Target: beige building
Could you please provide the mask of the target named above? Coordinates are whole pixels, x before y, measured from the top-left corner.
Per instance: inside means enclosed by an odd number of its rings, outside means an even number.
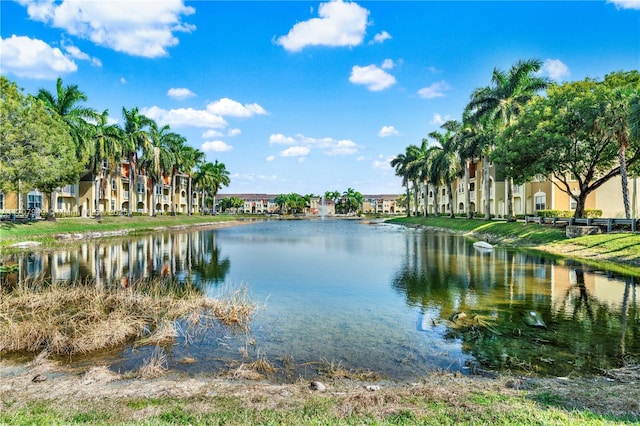
[[[465,188],[464,179],[459,177],[454,183],[453,208],[454,214],[464,214],[466,210],[466,190],[470,193],[470,210],[478,215],[484,215],[485,207],[485,196],[489,197],[491,215],[498,217],[505,217],[507,213],[506,188],[504,177],[497,174],[494,166],[490,164],[488,176],[490,187],[487,195],[484,190],[485,178],[481,160],[470,165],[469,188]],[[538,210],[554,210],[571,211],[576,209],[576,203],[572,197],[557,188],[552,181],[543,176],[539,176],[531,181],[521,185],[514,185],[514,215],[535,215]],[[602,217],[613,218],[624,218],[624,207],[622,198],[621,179],[618,175],[606,183],[589,195],[586,200],[585,210],[602,210]],[[449,204],[449,189],[443,185],[423,185],[419,189],[420,211],[424,212],[426,202],[427,214],[448,214],[452,208]],[[630,178],[629,183],[629,194],[632,217],[640,216],[640,178]],[[574,191],[578,192],[578,181],[569,181],[573,186]]]

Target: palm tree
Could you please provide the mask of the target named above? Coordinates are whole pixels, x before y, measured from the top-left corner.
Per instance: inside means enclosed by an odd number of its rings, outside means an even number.
[[[448,130],[445,134],[433,131],[428,136],[437,141],[439,145],[432,145],[427,156],[429,159],[429,180],[434,183],[441,182],[446,186],[448,193],[449,217],[454,219],[455,215],[453,196],[454,191],[453,182],[462,172],[460,159],[456,149],[454,134]]]
[[[87,101],[87,97],[85,93],[80,90],[77,85],[70,85],[64,86],[61,78],[59,77],[56,82],[56,93],[53,94],[47,90],[42,88],[38,90],[37,98],[41,100],[50,111],[59,115],[68,124],[76,150],[76,156],[79,162],[84,163],[91,154],[91,146],[88,135],[90,131],[89,121],[96,119],[98,115],[94,109],[83,106],[82,103]]]
[[[195,176],[196,186],[200,189],[201,193],[200,202],[200,215],[204,214],[205,208],[205,193],[208,193],[209,189],[214,186],[214,176],[213,163],[205,162],[200,164]]]
[[[100,216],[101,212],[100,197],[101,192],[105,192],[105,188],[109,185],[106,181],[107,170],[112,169],[115,164],[121,159],[123,134],[122,136],[122,130],[117,124],[109,123],[108,110],[104,110],[101,114],[96,115],[95,122],[90,128],[91,132],[90,137],[92,143],[90,150],[92,154],[89,159],[88,168],[91,172],[95,180],[96,190],[96,215]]]
[[[550,83],[549,79],[535,75],[541,68],[542,61],[535,59],[516,62],[507,73],[496,68],[493,72],[490,86],[477,89],[471,94],[471,101],[468,106],[471,111],[475,121],[485,118],[496,124],[500,133],[510,126],[514,125],[525,104],[538,92],[545,89]],[[513,180],[508,169],[506,170],[507,200],[507,221],[515,221],[513,209]]]
[[[136,186],[138,164],[138,151],[148,149],[149,142],[149,138],[147,130],[152,121],[144,115],[140,114],[137,107],[127,111],[124,107],[122,111],[124,122],[123,155],[128,158],[129,168],[128,210],[128,216],[132,216],[132,206],[135,201],[132,196]]]
[[[196,173],[196,167],[203,163],[206,155],[201,151],[191,147],[186,147],[184,155],[182,157],[182,172],[187,174],[188,178],[187,191],[188,195],[187,206],[187,212],[190,217],[192,215],[193,205],[193,180]]]
[[[403,186],[406,186],[407,194],[407,217],[411,217],[410,204],[410,190],[409,183],[413,182],[414,189],[416,189],[416,183],[419,176],[419,169],[417,160],[419,156],[420,149],[415,145],[409,145],[406,149],[405,153],[398,154],[396,157],[391,160],[390,165],[396,169],[396,175],[402,177],[402,182]],[[416,203],[417,201],[417,194],[416,196]]]
[[[228,186],[230,183],[229,172],[228,172],[224,163],[220,163],[216,159],[213,165],[213,180],[214,184],[212,190],[213,203],[214,215],[216,211],[216,196],[220,189],[224,186]]]
[[[151,195],[151,215],[156,217],[155,189],[159,182],[173,170],[175,162],[175,158],[171,148],[180,141],[185,139],[176,133],[172,132],[169,125],[165,125],[160,128],[153,120],[150,124],[149,137],[149,143],[144,151],[142,158],[147,175],[150,179],[152,184],[150,189]]]
[[[347,212],[349,213],[353,212],[355,206],[355,210],[358,210],[362,204],[364,199],[363,195],[352,188],[349,188],[343,193],[342,198],[346,206]]]
[[[473,214],[471,207],[470,175],[470,165],[473,161],[481,156],[482,149],[484,145],[484,141],[479,130],[481,129],[470,121],[466,111],[463,115],[462,122],[455,120],[451,120],[444,123],[441,128],[453,133],[453,143],[457,152],[464,171],[465,212],[467,218],[471,218]]]

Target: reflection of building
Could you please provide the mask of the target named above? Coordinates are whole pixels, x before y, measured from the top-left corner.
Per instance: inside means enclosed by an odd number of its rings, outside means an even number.
[[[556,312],[571,310],[577,303],[577,299],[586,294],[589,298],[593,298],[607,305],[610,309],[615,310],[619,309],[622,305],[625,292],[625,282],[614,280],[605,275],[592,272],[585,272],[578,268],[572,268],[565,266],[551,266],[551,289],[553,308]]]

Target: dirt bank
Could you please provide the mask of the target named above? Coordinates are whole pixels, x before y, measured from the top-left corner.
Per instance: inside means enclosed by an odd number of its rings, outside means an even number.
[[[261,380],[257,381],[213,376],[183,376],[170,373],[151,379],[143,379],[119,375],[102,366],[92,367],[85,371],[69,369],[47,360],[26,365],[14,365],[0,361],[0,412],[16,411],[34,404],[43,404],[55,410],[107,410],[118,413],[118,421],[139,421],[155,415],[160,408],[151,404],[143,410],[136,410],[131,401],[164,398],[177,399],[184,411],[203,410],[220,398],[235,398],[245,407],[257,410],[276,408],[280,410],[306,403],[321,394],[336,400],[336,406],[345,410],[345,415],[353,411],[378,416],[401,409],[410,410],[419,409],[419,400],[427,400],[466,410],[484,409],[481,395],[488,397],[520,398],[541,402],[546,398],[567,410],[587,410],[600,415],[631,416],[640,420],[640,389],[637,385],[640,374],[638,367],[608,372],[606,376],[593,378],[555,378],[541,379],[507,376],[464,376],[457,374],[429,374],[417,383],[366,383],[350,380],[335,380],[319,377],[326,386],[325,392],[312,391],[308,380],[282,384]],[[410,402],[417,398],[415,407]]]

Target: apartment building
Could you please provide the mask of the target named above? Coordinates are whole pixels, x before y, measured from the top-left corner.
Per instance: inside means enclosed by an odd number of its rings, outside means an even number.
[[[60,188],[50,196],[39,191],[0,193],[0,211],[8,212],[34,209],[48,211],[51,206],[55,214],[81,217],[94,216],[98,213],[110,215],[125,214],[131,202],[132,212],[140,214],[170,214],[173,202],[175,213],[187,214],[189,197],[188,190],[189,179],[187,175],[177,173],[173,186],[171,176],[164,176],[155,183],[143,172],[136,175],[131,195],[129,189],[132,184],[130,164],[126,160],[112,167],[105,162],[99,174],[86,172],[81,175],[78,183]],[[192,205],[192,213],[200,212],[199,195],[195,190],[191,193]]]
[[[443,185],[422,185],[419,189],[419,210],[424,212],[425,198],[425,191],[427,192],[426,203],[428,214],[448,214],[452,207],[455,214],[464,214],[466,210],[466,192],[469,192],[470,210],[478,215],[485,215],[485,197],[489,197],[490,212],[497,217],[505,217],[507,213],[506,183],[504,175],[490,163],[488,176],[484,176],[482,161],[476,161],[469,166],[469,187],[465,188],[464,178],[458,178],[454,182],[453,207],[449,205],[449,188]],[[537,176],[525,184],[513,186],[514,204],[514,215],[535,215],[538,210],[557,210],[570,211],[576,208],[575,200],[556,186],[551,178]],[[615,218],[624,216],[624,210],[620,176],[610,180],[587,197],[585,206],[587,210],[602,210],[603,217]],[[632,215],[637,218],[640,213],[640,177],[629,179],[629,193]],[[578,181],[570,180],[573,191],[578,192]],[[485,178],[489,179],[489,192],[485,194]]]

